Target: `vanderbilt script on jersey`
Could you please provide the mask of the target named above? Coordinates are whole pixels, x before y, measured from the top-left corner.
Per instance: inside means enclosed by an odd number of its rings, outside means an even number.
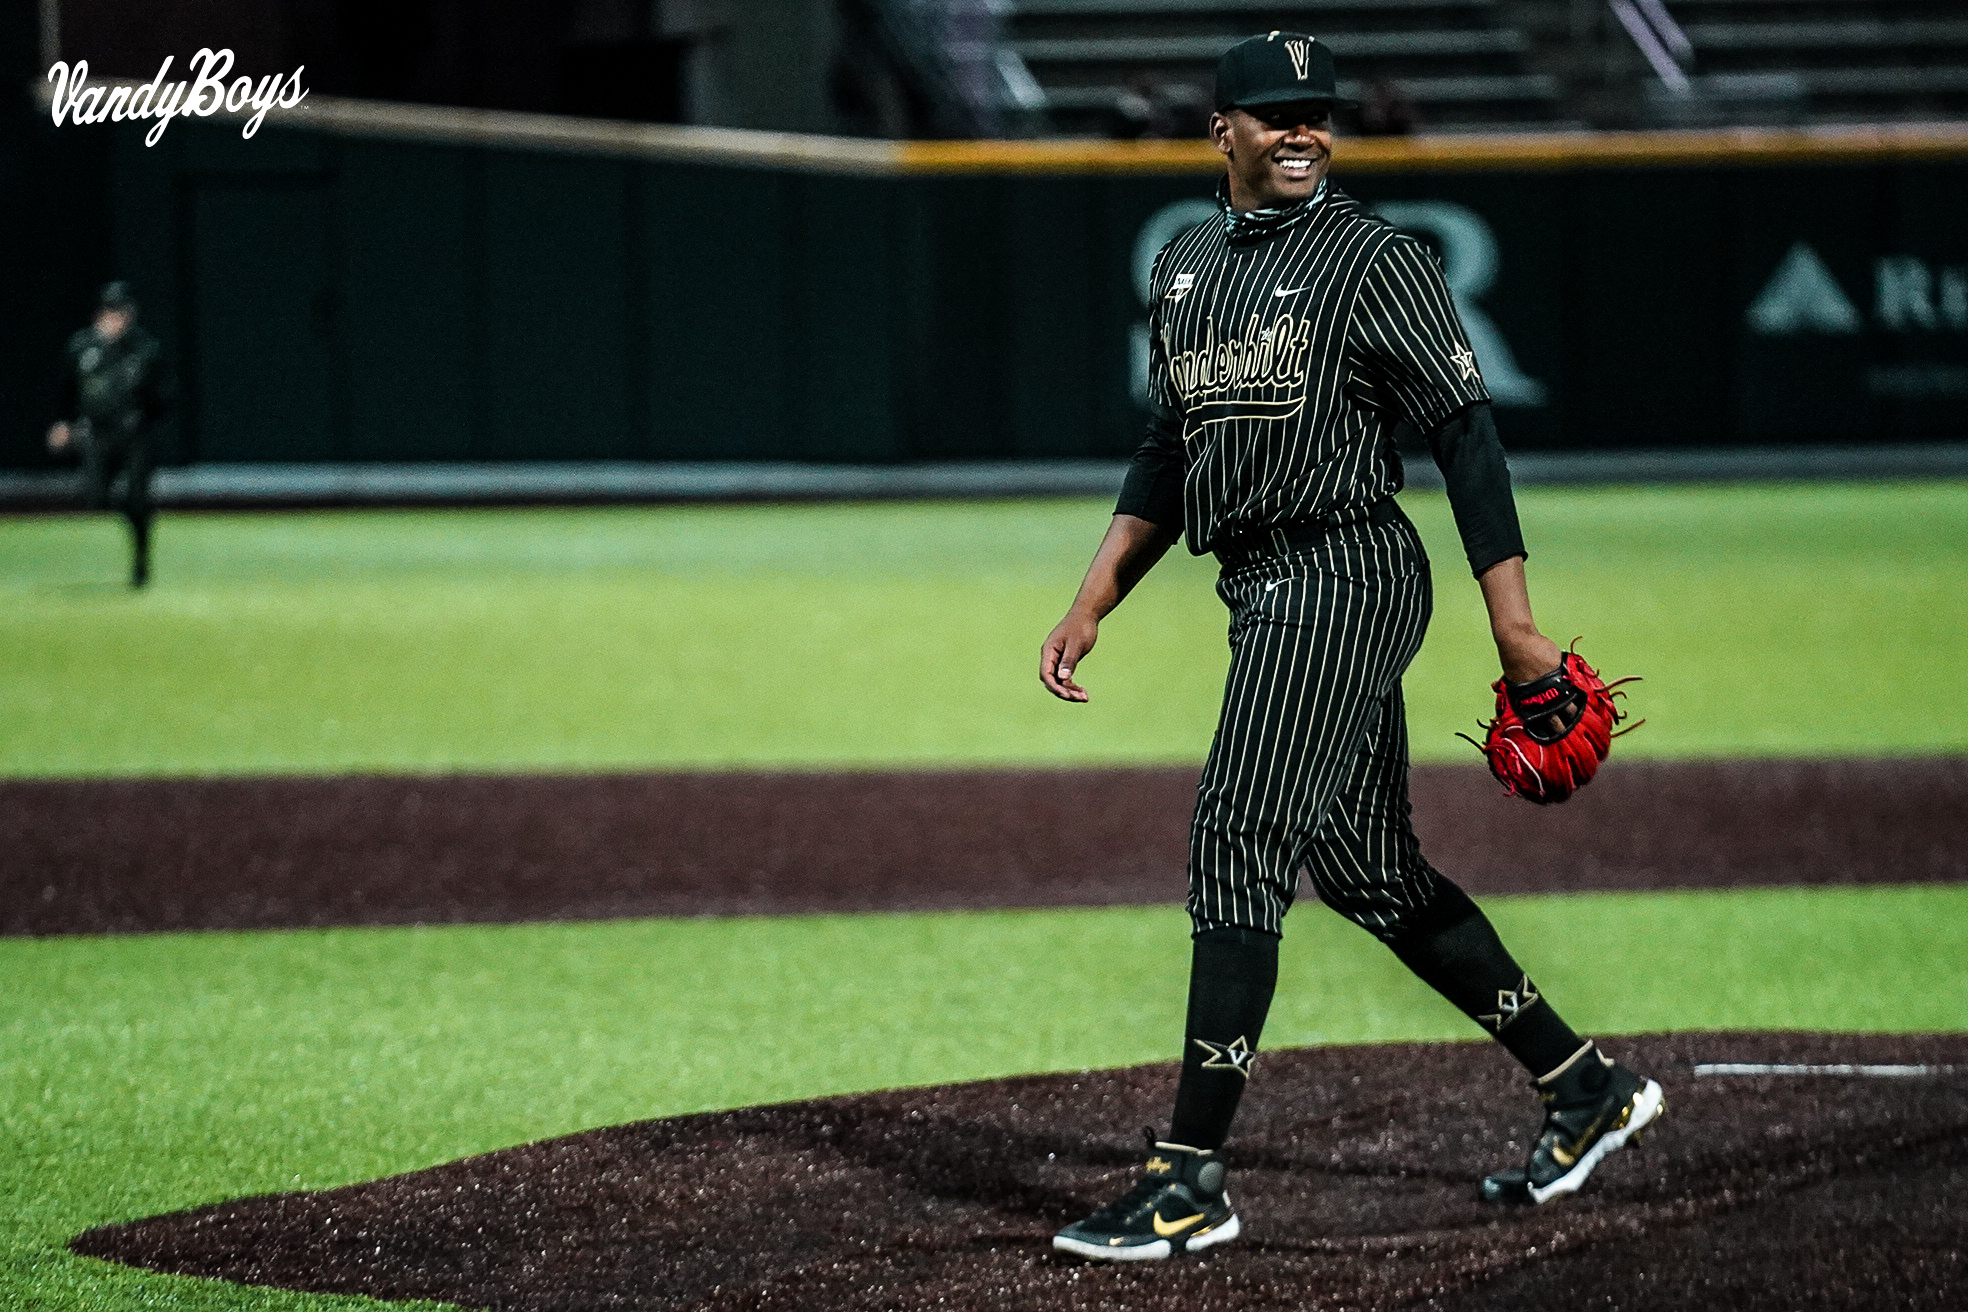
[[[1163,328],[1162,340],[1171,388],[1180,397],[1190,433],[1204,425],[1235,419],[1278,420],[1291,418],[1303,407],[1312,324],[1286,311],[1265,324],[1259,314],[1251,313],[1238,336],[1223,336],[1215,317],[1206,318],[1200,342],[1190,349],[1180,349],[1169,327]]]

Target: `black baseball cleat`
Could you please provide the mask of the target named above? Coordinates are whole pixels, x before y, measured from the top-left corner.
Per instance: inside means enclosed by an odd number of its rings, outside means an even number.
[[[1180,1252],[1194,1252],[1238,1237],[1241,1227],[1224,1190],[1227,1169],[1216,1153],[1152,1140],[1154,1151],[1145,1166],[1143,1177],[1127,1194],[1053,1236],[1054,1249],[1097,1260],[1118,1261],[1164,1260]]]
[[[1661,1085],[1616,1065],[1589,1043],[1557,1070],[1534,1082],[1547,1106],[1544,1124],[1526,1168],[1497,1172],[1482,1180],[1482,1197],[1489,1202],[1539,1205],[1578,1190],[1606,1156],[1636,1141],[1666,1110]]]

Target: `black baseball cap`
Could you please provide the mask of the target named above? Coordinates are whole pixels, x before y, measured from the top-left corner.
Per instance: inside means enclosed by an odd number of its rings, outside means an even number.
[[[1304,101],[1322,101],[1350,107],[1358,103],[1338,96],[1333,57],[1329,47],[1307,34],[1277,31],[1247,39],[1232,47],[1219,61],[1215,75],[1215,103],[1218,110]]]
[[[122,279],[106,283],[102,288],[99,297],[99,305],[104,309],[135,309],[136,299],[131,285]]]

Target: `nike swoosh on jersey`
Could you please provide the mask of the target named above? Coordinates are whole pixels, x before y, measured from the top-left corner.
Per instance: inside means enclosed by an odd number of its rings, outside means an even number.
[[[1280,298],[1298,294],[1311,289],[1309,284],[1307,286],[1296,288],[1289,288],[1279,287],[1274,289],[1273,296]]]

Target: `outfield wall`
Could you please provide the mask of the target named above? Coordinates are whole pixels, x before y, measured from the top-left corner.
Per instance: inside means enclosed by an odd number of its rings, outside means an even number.
[[[236,122],[179,120],[149,149],[138,125],[59,128],[56,140],[82,150],[114,133],[107,157],[116,270],[140,283],[150,324],[176,349],[186,390],[180,457],[209,461],[803,460],[845,462],[1117,456],[1137,439],[1145,263],[1159,242],[1205,213],[1217,158],[1200,143],[907,143],[852,141],[313,100],[244,141]],[[1920,442],[1968,437],[1968,126],[1835,132],[1681,133],[1341,142],[1335,177],[1443,253],[1512,446],[1531,449]],[[34,464],[42,414],[6,424],[0,464]]]

